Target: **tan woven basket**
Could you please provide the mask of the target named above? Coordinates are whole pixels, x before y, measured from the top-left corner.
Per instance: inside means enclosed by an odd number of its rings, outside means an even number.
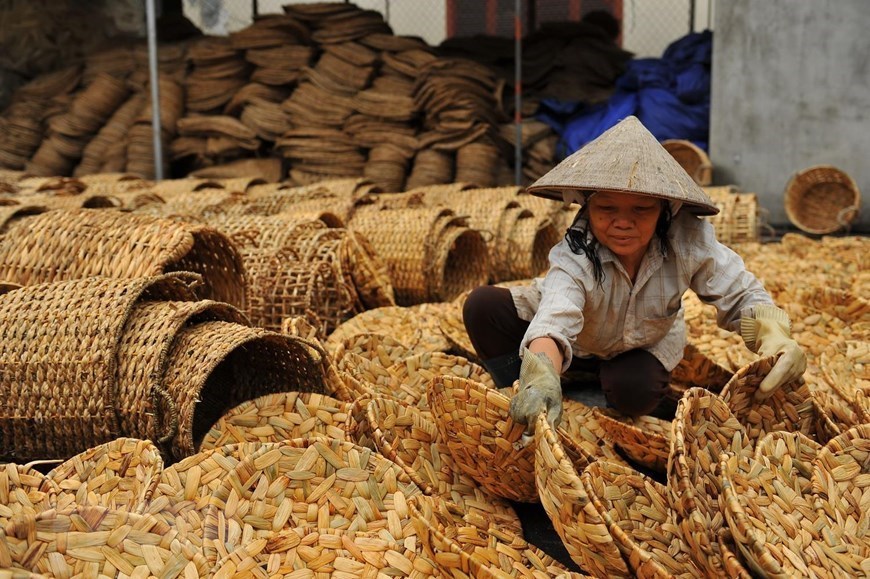
[[[549,252],[561,239],[564,233],[552,220],[549,216],[534,215],[527,218],[516,219],[508,239],[499,239],[499,243],[507,243],[509,248],[507,256],[508,262],[507,267],[508,279],[522,279],[535,277],[546,272],[549,266]]]
[[[707,153],[690,141],[680,139],[663,140],[662,145],[680,165],[693,179],[698,185],[705,186],[709,186],[712,182],[713,166]]]
[[[470,340],[463,320],[462,313],[463,305],[469,292],[465,292],[451,303],[451,307],[445,309],[445,313],[440,320],[440,329],[450,344],[450,350],[473,361],[480,362],[473,345]]]
[[[514,422],[509,415],[510,398],[487,386],[466,378],[441,375],[432,379],[428,386],[427,398],[438,428],[440,438],[447,446],[458,468],[494,495],[513,500],[528,502],[537,500],[538,493],[535,487],[534,444],[524,439],[525,425]],[[570,446],[580,462],[594,460],[572,442],[565,432],[560,431],[562,443]]]
[[[426,553],[436,562],[443,576],[454,577],[476,577],[490,579],[516,577],[553,577],[567,571],[565,567],[536,547],[508,531],[481,526],[463,518],[463,512],[458,506],[434,497],[418,496],[407,502],[413,522]]]
[[[335,353],[339,344],[346,339],[355,335],[371,333],[390,336],[407,347],[416,351],[441,351],[449,348],[449,344],[440,330],[439,320],[424,310],[394,306],[372,309],[357,315],[341,325],[328,336],[325,345],[328,351]]]
[[[689,389],[678,404],[674,425],[672,449],[668,465],[668,495],[676,520],[697,566],[716,576],[732,575],[727,566],[723,548],[733,552],[734,548],[722,542],[723,521],[718,504],[720,490],[715,468],[723,454],[741,460],[751,455],[752,446],[742,426],[721,398],[700,388]],[[739,575],[748,579],[748,571],[738,569]]]
[[[478,486],[476,482],[457,468],[447,447],[439,438],[437,427],[431,415],[416,408],[389,399],[374,399],[368,404],[366,412],[378,450],[385,456],[400,466],[425,494],[439,497],[456,504],[470,520],[508,530],[518,535],[522,535],[522,528],[519,518],[508,502],[493,496]]]
[[[758,241],[762,222],[763,210],[759,210],[757,197],[756,193],[741,193],[734,186],[725,187],[703,187],[705,191],[720,211],[717,215],[711,216],[706,218],[712,223],[719,241],[729,246]]]
[[[177,530],[151,516],[134,514],[95,506],[85,506],[63,511],[50,510],[35,516],[24,516],[16,519],[6,527],[6,536],[13,564],[22,568],[51,577],[92,577],[105,576],[160,577],[170,578],[207,575],[210,568],[202,554],[194,547],[181,539]]]
[[[667,487],[628,467],[607,461],[596,461],[587,467],[581,477],[593,505],[607,526],[613,539],[636,577],[645,578],[676,577],[699,577],[704,574],[694,563],[674,521],[668,501]]]
[[[351,404],[322,394],[291,392],[283,392],[267,395],[242,403],[223,415],[206,435],[200,448],[204,450],[242,442],[276,442],[299,438],[309,438],[318,436],[349,441],[349,434],[355,427],[350,408]]]
[[[607,525],[593,505],[579,473],[590,464],[572,452],[571,446],[564,445],[565,438],[557,435],[542,414],[536,422],[535,435],[535,482],[542,505],[573,561],[587,571],[598,577],[618,576],[625,577],[629,575],[629,567],[611,537]]]
[[[683,357],[671,373],[671,379],[669,385],[669,397],[678,401],[686,390],[693,387],[702,387],[718,394],[724,386],[732,377],[733,373],[723,367],[692,344],[687,344],[684,348]]]
[[[784,194],[784,201],[786,213],[790,221],[800,229],[808,233],[822,235],[831,233],[848,227],[857,216],[861,201],[861,194],[855,182],[846,172],[829,165],[818,165],[801,170],[793,175],[786,186]]]
[[[631,417],[621,416],[617,413],[604,409],[594,409],[594,415],[610,440],[625,452],[628,457],[640,465],[659,472],[666,472],[671,446],[671,422],[650,416]]]
[[[560,427],[566,431],[570,437],[584,452],[598,460],[602,459],[628,466],[626,461],[608,437],[607,432],[597,418],[596,409],[566,397],[563,401],[563,415]]]
[[[57,485],[50,479],[30,466],[8,463],[0,467],[0,523],[0,532],[12,518],[23,515],[34,515],[56,507],[59,491]]]
[[[293,528],[312,530],[320,529],[375,531],[395,543],[403,543],[411,529],[407,499],[421,492],[401,468],[374,452],[347,442],[323,439],[289,441],[269,446],[242,461],[211,496],[204,529],[203,551],[212,565],[228,555],[227,538],[233,536],[243,537],[247,541],[271,537],[274,533]]]
[[[389,335],[374,333],[362,333],[344,339],[335,351],[334,357],[339,361],[346,352],[350,352],[386,368],[413,355],[413,350]]]

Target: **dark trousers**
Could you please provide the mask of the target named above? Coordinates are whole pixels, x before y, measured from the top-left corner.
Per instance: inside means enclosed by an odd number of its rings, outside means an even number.
[[[574,357],[566,375],[577,374],[596,374],[609,406],[620,413],[631,416],[650,414],[673,417],[672,404],[665,400],[671,373],[647,350],[633,349],[607,360]],[[478,355],[500,386],[508,386],[519,377],[519,346],[530,323],[520,319],[508,289],[491,286],[481,286],[472,291],[466,300],[463,311],[463,319],[471,341]]]

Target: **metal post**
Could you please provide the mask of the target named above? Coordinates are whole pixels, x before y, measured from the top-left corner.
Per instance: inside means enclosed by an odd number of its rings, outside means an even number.
[[[157,51],[156,17],[155,0],[146,0],[146,11],[149,65],[149,75],[151,88],[153,146],[155,169],[155,180],[163,180],[163,159],[161,133],[160,91],[159,86]]]
[[[258,0],[253,0],[252,3],[252,21],[256,21],[259,15],[259,13]]]
[[[690,34],[695,32],[695,13],[696,11],[695,0],[689,0],[689,30]]]
[[[515,0],[515,56],[515,127],[516,131],[515,156],[515,186],[522,186],[522,146],[522,57],[522,0]]]

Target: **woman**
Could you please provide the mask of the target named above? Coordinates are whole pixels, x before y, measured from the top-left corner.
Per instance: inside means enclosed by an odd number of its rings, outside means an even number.
[[[698,217],[719,212],[711,200],[635,117],[629,117],[569,157],[527,189],[532,194],[581,203],[582,207],[563,240],[551,250],[549,272],[529,286],[508,289],[488,286],[475,289],[467,299],[462,316],[476,351],[500,387],[510,385],[519,377],[520,387],[510,406],[513,419],[529,425],[543,411],[555,426],[561,418],[561,375],[570,369],[597,373],[609,406],[626,415],[661,414],[671,372],[681,359],[686,341],[681,297],[690,288],[704,301],[717,306],[719,326],[740,333],[748,347],[762,356],[781,355],[771,372],[760,385],[757,398],[765,398],[781,385],[800,378],[806,367],[805,355],[790,335],[790,322],[737,254],[716,240],[711,223]]]

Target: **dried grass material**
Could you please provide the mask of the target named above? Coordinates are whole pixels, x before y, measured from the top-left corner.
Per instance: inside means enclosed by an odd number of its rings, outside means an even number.
[[[326,385],[319,354],[299,338],[214,320],[182,330],[177,336],[170,351],[163,387],[176,402],[178,431],[171,441],[171,454],[178,459],[195,453],[206,434],[225,412],[243,402],[267,394],[291,390],[306,392],[325,393]]]
[[[736,333],[718,327],[716,320],[716,310],[713,305],[703,303],[694,291],[688,291],[683,295],[682,302],[687,330],[688,344],[716,364],[728,371],[734,372],[758,359],[757,355],[748,349],[740,336]]]
[[[439,320],[423,309],[414,309],[397,306],[391,306],[369,310],[355,316],[342,324],[328,336],[325,346],[328,351],[335,353],[338,347],[345,339],[361,334],[384,334],[392,337],[409,348],[418,351],[440,351],[447,349],[446,338],[440,333]]]
[[[155,517],[140,515],[93,506],[85,506],[63,511],[50,510],[38,515],[18,518],[6,528],[6,536],[13,563],[25,569],[52,577],[84,577],[115,576],[167,578],[206,576],[209,571],[209,566],[200,552],[183,540],[178,531]]]
[[[444,307],[444,312],[440,320],[440,330],[450,344],[450,350],[473,361],[479,361],[477,354],[471,341],[465,326],[462,315],[463,305],[468,292],[464,292],[459,297],[455,299],[448,305]]]
[[[673,442],[668,468],[668,490],[671,506],[694,561],[699,567],[716,576],[729,575],[721,548],[723,520],[718,504],[721,487],[715,474],[721,455],[736,456],[738,461],[751,455],[752,446],[743,427],[720,397],[699,388],[689,389],[678,404],[673,426]],[[748,579],[749,572],[738,569],[740,576]],[[734,548],[724,544],[730,551]]]
[[[671,373],[671,379],[669,385],[669,397],[678,401],[686,390],[693,387],[701,387],[718,394],[732,377],[733,373],[719,364],[689,342],[684,348],[683,357]]]
[[[485,387],[495,389],[496,385],[488,372],[481,366],[472,362],[465,358],[440,352],[421,352],[396,363],[387,370],[408,388],[419,388],[425,392],[426,385],[436,376],[443,375],[470,380]]]
[[[627,416],[622,416],[615,412],[607,409],[595,409],[593,413],[610,441],[624,451],[629,458],[640,465],[659,472],[666,472],[671,446],[671,422],[650,416],[631,417]]]
[[[56,484],[50,479],[30,466],[8,463],[0,466],[0,530],[2,530],[11,519],[25,515],[34,515],[56,507],[59,490]]]
[[[189,542],[198,549],[202,548],[203,528],[210,497],[228,475],[233,471],[240,461],[255,453],[263,451],[268,445],[261,443],[241,443],[202,451],[184,459],[164,469],[160,476],[151,500],[144,513],[155,517],[177,530],[185,542]]]
[[[489,277],[490,263],[489,251],[482,235],[479,231],[467,227],[464,220],[450,224],[439,238],[433,261],[427,274],[429,281],[428,300],[437,302],[453,300],[466,291],[485,284]]]
[[[201,446],[201,451],[241,442],[277,442],[299,438],[323,437],[350,441],[348,433],[356,427],[350,409],[351,404],[320,394],[293,392],[283,392],[264,396],[243,403],[224,414],[206,435]]]
[[[202,297],[241,306],[244,302],[244,270],[239,254],[226,237],[210,228],[128,213],[80,209],[67,211],[51,211],[10,224],[5,235],[0,240],[0,278],[25,285],[100,275],[108,277],[133,278],[177,271],[190,271],[203,275]]]
[[[47,207],[36,205],[12,203],[7,205],[0,206],[0,233],[5,233],[9,226],[16,220],[32,215],[36,215],[48,211]]]
[[[378,256],[370,242],[361,234],[347,229],[344,241],[341,247],[341,255],[343,270],[350,273],[354,288],[364,309],[392,306],[396,304],[395,293],[386,263]]]
[[[531,502],[537,500],[538,494],[535,487],[534,446],[524,439],[525,425],[513,421],[509,415],[510,398],[489,387],[466,378],[441,375],[431,380],[428,386],[427,399],[436,422],[441,440],[445,443],[460,470],[494,495],[512,500]],[[582,467],[593,459],[572,442],[564,431],[559,431],[563,444],[570,445]]]
[[[413,522],[425,551],[437,565],[443,575],[449,577],[476,577],[489,579],[514,577],[541,578],[553,577],[567,571],[565,567],[539,549],[506,530],[486,526],[463,517],[463,511],[456,505],[433,497],[419,496],[408,502]]]
[[[127,438],[119,438],[114,441],[98,446],[72,457],[48,473],[47,478],[57,485],[59,492],[58,501],[62,506],[72,502],[79,506],[103,506],[113,510],[139,513],[143,512],[154,491],[163,468],[163,460],[158,449],[150,441]]]
[[[372,451],[347,442],[317,438],[279,443],[242,461],[212,495],[205,525],[203,550],[208,560],[214,564],[228,555],[227,546],[239,541],[246,543],[292,528],[307,530],[325,529],[378,532],[381,537],[400,544],[412,536],[407,499],[422,492],[398,466]]]
[[[347,338],[336,348],[334,358],[340,361],[346,352],[353,353],[365,359],[378,364],[385,369],[415,354],[413,350],[392,337],[381,334],[366,333],[352,336]]]
[[[18,462],[36,459],[67,458],[93,446],[112,440],[121,434],[117,410],[116,373],[117,351],[126,319],[139,299],[158,296],[169,299],[189,299],[191,277],[169,275],[132,280],[93,278],[23,287],[0,295],[0,333],[4,347],[0,353],[0,453]]]
[[[437,427],[430,413],[418,409],[393,400],[383,399],[373,399],[367,406],[366,413],[377,448],[382,454],[400,466],[425,494],[439,497],[457,505],[469,520],[478,522],[487,529],[491,525],[522,536],[522,526],[515,512],[508,502],[493,496],[478,486],[476,482],[457,468],[447,447],[439,438]]]
[[[341,577],[346,578],[391,577],[408,577],[414,579],[423,579],[441,576],[434,563],[416,552],[400,544],[393,543],[370,533],[337,531],[328,529],[312,530],[294,529],[238,546],[215,565],[212,577],[216,579],[226,579],[232,577],[267,577],[275,579],[298,579],[302,577]]]
[[[560,427],[566,431],[571,439],[578,446],[587,454],[599,460],[603,459],[628,466],[628,464],[609,439],[606,431],[597,417],[596,408],[588,406],[580,402],[567,398],[563,398],[563,415]]]
[[[647,578],[680,577],[692,579],[702,576],[702,572],[694,563],[672,515],[665,486],[629,467],[606,461],[596,461],[583,471],[582,480],[593,505],[609,529],[611,536],[628,563],[635,577]]]

